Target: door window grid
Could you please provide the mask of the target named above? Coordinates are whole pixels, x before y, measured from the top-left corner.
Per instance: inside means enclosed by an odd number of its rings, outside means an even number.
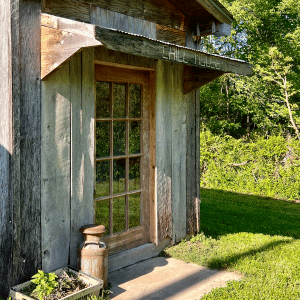
[[[104,124],[104,122],[109,122],[109,156],[97,157],[98,152],[96,148],[96,164],[105,162],[109,163],[109,193],[106,195],[95,195],[96,206],[101,202],[109,204],[109,216],[101,216],[100,221],[109,227],[108,233],[111,235],[124,230],[128,230],[141,224],[141,217],[140,213],[141,209],[140,204],[140,196],[142,192],[142,188],[130,190],[130,161],[134,159],[141,159],[143,153],[141,140],[142,132],[142,98],[142,86],[127,83],[123,84],[125,88],[125,116],[122,116],[122,109],[117,112],[118,117],[114,118],[115,110],[116,108],[114,99],[121,96],[114,93],[115,91],[120,90],[120,85],[114,82],[104,83],[109,85],[109,117],[96,116],[95,120],[96,126]],[[114,138],[116,134],[115,129],[117,122],[125,122],[125,153],[116,153],[114,145]],[[116,193],[114,173],[117,171],[115,166],[123,160],[125,160],[125,182],[124,191],[118,189]],[[131,139],[130,134],[131,126],[134,122],[139,125],[138,131],[139,139],[139,153],[130,153],[129,149]],[[117,201],[121,206],[122,199],[125,199],[125,227],[119,226],[118,227],[116,218],[122,218],[122,216],[117,214],[115,209]],[[130,89],[134,91],[134,86],[139,87],[139,103],[134,103],[139,106],[139,112],[136,111],[132,113],[130,111],[130,102],[136,101],[136,97],[132,100],[130,96]],[[134,198],[138,199],[138,206],[137,201],[133,201]],[[135,89],[135,95],[137,93],[138,88]],[[98,85],[105,82],[97,82]],[[96,180],[97,178],[97,166],[96,168]],[[140,182],[140,171],[138,181]],[[113,88],[118,85],[118,89]],[[115,140],[119,143],[119,139]],[[96,144],[98,142],[96,137]],[[96,213],[96,220],[97,218],[97,211]]]

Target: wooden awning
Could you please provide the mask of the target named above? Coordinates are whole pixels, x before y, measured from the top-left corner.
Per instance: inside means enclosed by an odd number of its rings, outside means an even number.
[[[75,21],[46,14],[42,14],[41,22],[42,30],[42,60],[41,75],[42,79],[82,48],[86,47],[103,46],[111,50],[117,51],[134,55],[156,59],[166,60],[186,65],[189,74],[188,78],[192,78],[199,77],[203,73],[209,74],[211,80],[219,76],[224,73],[233,73],[243,75],[250,75],[252,71],[251,65],[243,61],[206,53],[181,46],[151,39],[146,37],[85,23]],[[184,89],[187,93],[189,88]]]

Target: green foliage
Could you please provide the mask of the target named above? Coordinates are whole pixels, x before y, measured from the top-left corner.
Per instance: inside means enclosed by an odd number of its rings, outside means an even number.
[[[201,153],[200,157],[201,179],[201,187],[218,189],[265,196],[282,199],[293,200],[300,199],[300,144],[294,139],[289,137],[285,138],[282,136],[270,136],[267,139],[259,136],[250,142],[244,139],[235,139],[229,135],[221,136],[213,135],[209,130],[203,130],[200,134],[200,143]]]
[[[33,290],[33,294],[35,295],[41,300],[45,297],[51,294],[51,293],[55,288],[58,284],[56,281],[57,276],[53,273],[46,273],[42,270],[38,270],[38,273],[32,276],[33,279],[30,281],[35,285],[35,289]]]
[[[273,300],[300,299],[299,249],[300,245],[300,224],[299,219],[300,205],[284,201],[280,201],[272,199],[215,190],[201,189],[201,223],[203,232],[189,241],[185,241],[166,250],[167,254],[173,257],[216,269],[226,269],[243,275],[242,280],[229,282],[226,287],[215,289],[201,299],[258,299]]]
[[[110,299],[109,294],[110,296],[111,292],[110,290],[102,290],[101,295],[99,296],[91,295],[93,296],[89,296],[88,295],[87,300],[108,300]]]
[[[232,35],[221,38],[205,38],[202,45],[207,51],[245,60],[251,63],[254,71],[252,76],[246,77],[231,75],[227,75],[200,89],[200,94],[202,122],[214,133],[225,133],[238,138],[245,136],[250,137],[250,132],[254,131],[262,135],[277,134],[281,132],[293,134],[297,132],[296,128],[300,123],[299,105],[300,89],[300,83],[298,79],[300,75],[300,58],[298,54],[300,49],[300,6],[295,4],[295,0],[274,0],[270,1],[260,0],[223,0],[222,3],[230,10],[234,17]],[[287,106],[286,98],[286,91],[290,107]]]

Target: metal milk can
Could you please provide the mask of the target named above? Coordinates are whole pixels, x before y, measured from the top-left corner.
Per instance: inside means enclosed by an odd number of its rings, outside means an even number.
[[[105,226],[101,225],[85,225],[80,230],[84,235],[84,241],[79,245],[78,252],[78,266],[80,270],[95,277],[103,280],[105,289],[107,287],[108,279],[108,250],[106,245],[103,241],[103,236],[105,232]]]

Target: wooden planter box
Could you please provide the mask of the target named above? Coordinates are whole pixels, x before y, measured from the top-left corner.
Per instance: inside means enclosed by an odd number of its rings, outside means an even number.
[[[57,270],[54,272],[57,276],[61,275],[63,271],[70,272],[76,275],[83,281],[90,286],[78,292],[72,294],[68,296],[61,298],[61,300],[65,300],[85,299],[89,296],[96,295],[94,296],[99,296],[100,291],[103,287],[103,280],[94,277],[82,272],[78,270],[73,269],[69,267],[65,267]],[[9,297],[10,296],[13,300],[24,300],[22,299],[29,300],[35,300],[35,299],[24,294],[21,291],[25,288],[31,284],[31,280],[26,282],[18,285],[11,288]]]

